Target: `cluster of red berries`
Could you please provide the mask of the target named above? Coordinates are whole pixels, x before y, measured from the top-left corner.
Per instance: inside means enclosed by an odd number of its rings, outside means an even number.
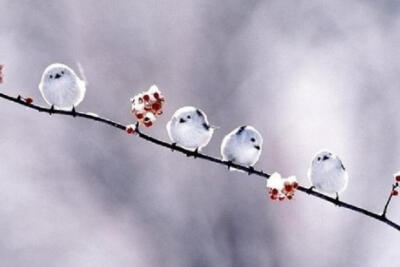
[[[4,66],[0,64],[0,83],[4,82],[3,81],[3,75],[2,71],[4,67]]]
[[[163,112],[163,105],[165,101],[164,97],[156,85],[153,85],[145,92],[135,95],[131,100],[132,105],[131,110],[132,114],[136,117],[138,121],[147,127],[152,126],[157,116],[160,116]]]
[[[286,178],[282,178],[280,174],[276,173],[275,173],[271,175],[271,176],[267,181],[267,189],[269,196],[271,200],[277,200],[282,201],[286,199],[286,198],[289,200],[293,199],[295,192],[298,187],[297,179],[293,176]]]
[[[396,173],[398,174],[395,174],[395,179],[396,183],[394,184],[393,189],[391,194],[394,196],[398,196],[399,195],[399,191],[395,189],[398,187],[399,187],[400,183],[399,185],[400,181],[400,173]]]

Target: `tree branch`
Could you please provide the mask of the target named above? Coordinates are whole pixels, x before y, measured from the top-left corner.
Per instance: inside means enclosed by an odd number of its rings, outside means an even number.
[[[269,179],[270,174],[248,167],[233,163],[227,162],[215,157],[185,149],[183,148],[155,138],[144,133],[137,126],[135,130],[137,136],[149,142],[163,147],[168,148],[172,151],[176,151],[185,154],[186,156],[198,158],[221,165],[228,167],[232,167],[246,172],[250,175],[253,174],[264,179]],[[1,93],[0,94],[0,98],[2,98],[41,112],[47,113],[51,115],[56,114],[75,117],[80,117],[100,122],[124,131],[128,130],[126,126],[112,120],[100,117],[92,113],[84,113],[75,111],[71,111],[52,109],[32,104],[31,101],[20,97],[14,97]],[[384,223],[399,231],[400,231],[400,225],[388,219],[386,215],[387,208],[392,198],[392,193],[387,201],[382,214],[375,213],[373,212],[351,204],[309,189],[303,186],[298,186],[297,190],[312,196],[334,204],[338,206],[364,215]]]

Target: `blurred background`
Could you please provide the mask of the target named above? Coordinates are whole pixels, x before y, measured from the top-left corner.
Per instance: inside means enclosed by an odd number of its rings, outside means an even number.
[[[62,62],[77,70],[76,61],[82,64],[89,83],[86,97],[77,110],[95,113],[127,124],[135,122],[130,113],[130,97],[156,83],[166,96],[164,115],[146,133],[167,141],[165,125],[175,110],[184,105],[193,105],[207,111],[211,123],[220,127],[204,153],[219,157],[219,146],[223,136],[234,128],[244,124],[254,125],[264,136],[263,154],[255,168],[270,172],[279,171],[283,176],[296,175],[302,185],[308,186],[307,170],[314,153],[325,147],[339,154],[350,174],[349,186],[342,199],[376,212],[381,211],[389,193],[394,173],[400,169],[399,117],[400,97],[400,3],[396,1],[282,1],[240,0],[90,1],[22,1],[0,0],[0,63],[4,64],[5,81],[0,87],[1,92],[34,97],[36,104],[45,104],[37,88],[43,69],[51,63]],[[273,266],[392,266],[400,251],[400,233],[384,224],[301,193],[292,201],[279,203],[268,200],[264,179],[235,172],[229,172],[223,167],[174,153],[97,122],[39,113],[1,99],[0,104],[0,266],[94,266]],[[388,211],[389,218],[400,222],[400,199],[394,199]]]

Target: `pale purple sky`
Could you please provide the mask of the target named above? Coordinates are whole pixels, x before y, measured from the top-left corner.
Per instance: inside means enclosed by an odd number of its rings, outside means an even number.
[[[240,125],[251,124],[264,136],[264,151],[256,167],[268,172],[279,171],[283,176],[296,175],[302,185],[308,185],[306,174],[311,158],[316,151],[327,148],[339,154],[350,174],[349,186],[342,199],[377,212],[382,209],[393,179],[391,175],[400,169],[399,117],[400,111],[400,3],[393,1],[258,1],[254,0],[140,1],[22,1],[0,0],[0,63],[5,64],[5,81],[0,90],[13,95],[32,96],[37,104],[45,104],[37,88],[44,67],[55,62],[62,62],[76,69],[77,60],[84,68],[89,84],[86,97],[77,110],[96,113],[127,124],[133,122],[128,98],[156,83],[167,99],[163,116],[146,132],[167,141],[165,124],[176,109],[185,105],[197,106],[207,112],[210,122],[220,127],[204,152],[219,157],[219,145],[224,135]],[[294,201],[277,204],[268,200],[263,180],[184,156],[150,144],[107,126],[84,120],[46,115],[0,100],[0,252],[1,266],[61,266],[65,267],[132,266],[265,266],[278,267],[301,266],[346,266],[358,267],[393,266],[400,252],[400,234],[381,223],[299,193]],[[400,221],[400,199],[394,199],[389,211],[389,218]]]

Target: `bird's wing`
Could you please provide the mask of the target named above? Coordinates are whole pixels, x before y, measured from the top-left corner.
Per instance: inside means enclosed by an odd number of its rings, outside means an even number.
[[[341,160],[339,159],[340,164],[342,169],[345,170],[346,170],[346,169],[343,164]]]
[[[170,121],[169,120],[166,126],[168,134],[170,138],[174,143],[175,141],[175,140],[174,136],[172,132],[172,127],[174,123],[175,125],[176,119],[175,117],[172,117]]]

